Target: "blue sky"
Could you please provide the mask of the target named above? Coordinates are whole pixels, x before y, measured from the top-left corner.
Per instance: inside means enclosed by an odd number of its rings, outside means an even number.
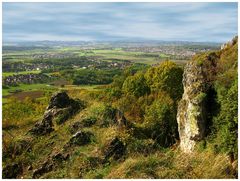
[[[190,41],[199,41],[203,42],[207,41],[220,42],[224,42],[229,40],[238,33],[237,16],[237,3],[163,3],[157,3],[3,3],[3,42],[31,41],[55,40],[68,41],[101,41],[124,40],[143,40]]]

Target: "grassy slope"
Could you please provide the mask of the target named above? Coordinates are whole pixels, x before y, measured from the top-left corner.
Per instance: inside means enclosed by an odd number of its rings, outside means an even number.
[[[148,154],[141,150],[132,150],[133,146],[130,146],[139,139],[132,137],[130,130],[120,130],[113,126],[104,128],[101,128],[96,124],[89,128],[84,128],[81,130],[93,132],[94,136],[92,143],[85,146],[76,146],[64,151],[64,153],[70,153],[70,159],[61,163],[50,172],[45,174],[40,178],[232,178],[232,174],[226,174],[226,170],[229,166],[227,158],[224,154],[215,155],[211,150],[198,151],[192,155],[187,155],[180,153],[176,148],[164,149],[154,149]],[[93,107],[102,103],[91,100],[87,109],[84,110],[63,124],[64,125],[55,126],[55,131],[46,136],[35,137],[30,135],[26,136],[25,134],[39,118],[36,118],[31,124],[27,123],[26,125],[16,129],[11,130],[11,135],[4,131],[3,134],[5,138],[17,140],[21,139],[32,140],[33,145],[31,152],[24,152],[21,156],[11,159],[4,159],[3,166],[7,163],[11,162],[22,161],[26,167],[32,164],[33,170],[24,169],[23,178],[31,178],[34,169],[38,168],[40,164],[49,159],[54,153],[61,152],[64,146],[69,140],[71,137],[71,133],[69,132],[69,128],[74,122],[79,121],[85,116],[90,114]],[[107,141],[117,135],[122,138],[125,144],[128,145],[126,159],[117,161],[113,161],[109,164],[99,164],[96,162],[90,164],[89,160],[93,157],[102,158],[101,150]],[[84,90],[78,90],[78,93],[69,91],[70,97],[85,99],[86,97]],[[145,140],[139,140],[141,143],[145,142]]]
[[[115,127],[99,128],[96,124],[93,127],[84,129],[92,132],[95,137],[91,144],[79,147],[74,147],[67,151],[71,155],[69,160],[61,164],[52,171],[43,175],[42,178],[79,178],[80,174],[83,178],[232,178],[232,174],[226,174],[226,170],[229,166],[226,155],[222,154],[216,155],[210,150],[198,151],[191,156],[183,154],[175,149],[159,150],[154,150],[149,154],[144,154],[144,152],[133,152],[129,147],[127,155],[125,160],[118,161],[114,161],[107,165],[101,165],[95,164],[94,167],[87,164],[90,157],[101,157],[101,149],[107,141],[117,135],[122,137],[126,144],[131,145],[131,137],[129,131],[119,130]],[[33,171],[43,162],[49,158],[49,156],[62,150],[63,146],[67,143],[71,136],[68,127],[76,121],[80,121],[88,112],[92,104],[99,104],[93,100],[87,109],[83,111],[62,125],[55,127],[55,131],[49,135],[40,137],[25,136],[25,134],[34,124],[40,117],[36,117],[30,124],[28,123],[22,127],[11,130],[11,136],[9,132],[3,131],[3,136],[10,140],[27,139],[32,140],[33,144],[32,151],[23,153],[21,156],[3,161],[3,166],[7,163],[19,161],[23,161],[26,167],[32,163],[33,170],[24,169],[23,178],[31,178]],[[114,58],[132,60],[138,62],[144,62],[149,64],[156,63],[154,59],[150,57],[144,58],[136,56],[137,52],[124,52],[120,50],[96,50],[94,55],[99,55],[109,59]],[[88,96],[84,94],[89,91],[97,91],[99,86],[66,86],[60,89],[69,90],[71,97],[84,99]],[[32,85],[21,85],[18,87],[11,88],[11,90],[21,89],[25,91],[41,90],[45,90],[49,88],[46,84],[34,84]],[[9,95],[8,89],[3,89],[3,95]],[[81,174],[80,173],[80,168],[88,168]],[[87,53],[81,52],[81,55],[91,55]],[[139,141],[144,143],[144,140]]]

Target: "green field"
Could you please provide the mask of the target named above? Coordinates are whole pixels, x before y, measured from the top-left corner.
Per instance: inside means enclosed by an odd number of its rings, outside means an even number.
[[[2,89],[2,94],[3,100],[2,98],[3,103],[6,103],[7,101],[7,97],[8,97],[12,95],[13,96],[20,93],[30,92],[28,93],[35,91],[39,91],[46,92],[44,91],[49,91],[53,90],[51,91],[57,90],[57,88],[53,86],[51,86],[47,84],[21,84],[18,86],[14,87],[10,87],[6,89]]]
[[[27,94],[27,92],[30,96],[32,92],[41,91],[43,92],[50,91],[65,90],[69,91],[72,90],[80,90],[84,89],[90,91],[99,90],[104,85],[78,85],[80,86],[74,85],[65,85],[64,87],[60,87],[54,86],[47,84],[21,84],[18,86],[14,87],[10,87],[6,89],[2,89],[2,93],[3,99],[2,98],[3,103],[6,103],[9,96],[13,96],[21,94]]]
[[[14,72],[3,72],[2,75],[3,77],[10,76],[18,74],[37,74],[41,72],[40,70],[34,70],[32,71],[28,71]]]
[[[160,53],[153,53],[135,52],[129,52],[117,49],[113,50],[93,50],[94,54],[93,55],[102,57],[102,59],[107,59],[107,60],[111,59],[126,60],[131,61],[135,63],[142,63],[147,64],[149,65],[158,63],[163,60],[168,58],[168,56],[164,54]],[[88,55],[87,53],[86,55]],[[92,53],[91,54],[92,56]]]
[[[58,88],[61,90],[79,90],[84,89],[90,91],[97,90],[102,89],[100,88],[104,85],[67,85],[62,88]]]

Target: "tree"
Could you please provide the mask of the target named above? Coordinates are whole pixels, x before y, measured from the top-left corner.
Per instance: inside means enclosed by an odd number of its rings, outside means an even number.
[[[182,78],[183,72],[182,68],[178,67],[174,62],[168,61],[162,62],[159,66],[150,68],[146,73],[145,76],[148,85],[151,89],[151,92],[154,92],[165,91],[170,95],[173,100],[179,100],[182,96],[183,91]]]
[[[127,77],[125,81],[124,80],[123,88],[123,92],[126,94],[131,94],[135,96],[136,97],[140,97],[146,94],[149,94],[150,92],[150,90],[146,82],[146,80],[143,73],[141,72],[139,72],[132,76]]]

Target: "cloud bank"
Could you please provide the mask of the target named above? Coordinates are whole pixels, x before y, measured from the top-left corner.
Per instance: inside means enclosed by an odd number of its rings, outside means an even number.
[[[55,40],[68,41],[103,41],[126,40],[143,40],[188,41],[203,41],[224,42],[231,39],[237,32],[237,3],[145,3],[5,3],[3,5],[3,42],[31,41]]]

